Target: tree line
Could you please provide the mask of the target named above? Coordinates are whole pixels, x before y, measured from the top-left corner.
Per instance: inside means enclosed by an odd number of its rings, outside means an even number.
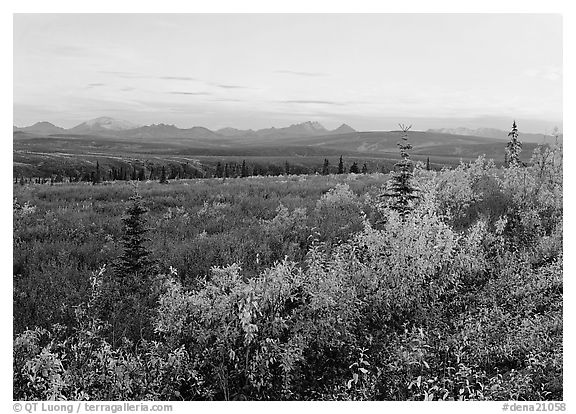
[[[47,177],[27,177],[21,174],[15,175],[14,184],[46,184],[83,182],[96,184],[112,181],[158,181],[164,183],[169,180],[207,178],[238,178],[256,176],[270,176],[316,174],[326,175],[351,173],[360,174],[367,174],[378,171],[387,174],[387,164],[381,166],[375,165],[370,166],[366,161],[360,166],[359,162],[355,161],[345,164],[344,157],[340,156],[337,163],[333,166],[329,159],[325,158],[321,167],[299,165],[286,160],[282,164],[266,163],[248,163],[245,159],[240,162],[229,162],[219,161],[214,165],[194,165],[187,163],[154,164],[150,163],[103,166],[97,160],[95,167],[91,169],[60,171]],[[429,158],[427,164],[429,170]]]

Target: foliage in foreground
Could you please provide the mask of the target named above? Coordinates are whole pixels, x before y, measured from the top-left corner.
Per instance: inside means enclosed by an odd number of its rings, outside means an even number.
[[[330,216],[351,209],[345,215],[359,214],[360,230],[323,239],[323,229],[317,228],[301,263],[284,258],[248,277],[237,262],[215,267],[192,285],[183,282],[174,269],[167,275],[150,275],[158,300],[149,321],[155,330],[148,337],[128,339],[112,347],[106,321],[96,317],[106,271],[94,272],[85,304],[76,308],[74,324],[26,330],[14,339],[14,399],[103,399],[107,400],[176,399],[455,400],[562,400],[562,194],[561,161],[558,152],[544,147],[534,154],[531,167],[498,169],[482,158],[473,164],[437,173],[417,169],[414,174],[421,196],[412,213],[403,218],[387,205],[374,201],[374,214],[362,217],[348,188],[337,187],[316,203],[315,210]],[[301,231],[306,211],[281,207],[266,225],[278,237]],[[18,206],[14,215],[29,215],[30,206]]]

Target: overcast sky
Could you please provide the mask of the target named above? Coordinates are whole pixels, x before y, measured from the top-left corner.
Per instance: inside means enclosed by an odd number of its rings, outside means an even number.
[[[560,15],[395,15],[391,14],[353,15],[78,15],[14,15],[14,124],[21,127],[45,120],[67,128],[94,117],[109,116],[141,124],[170,123],[182,127],[201,125],[213,129],[228,126],[243,128],[277,127],[310,120],[317,121],[332,129],[345,122],[360,130],[392,129],[398,122],[411,123],[419,130],[435,127],[509,127],[514,118],[525,131],[543,132],[562,122],[562,23]]]

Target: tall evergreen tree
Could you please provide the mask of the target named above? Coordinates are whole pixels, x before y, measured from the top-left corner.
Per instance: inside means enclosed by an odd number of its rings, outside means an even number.
[[[359,172],[359,168],[356,162],[352,162],[354,163],[350,166],[349,172],[351,173],[358,174]]]
[[[396,171],[391,172],[391,177],[387,183],[387,188],[383,195],[391,200],[390,207],[399,212],[403,220],[409,214],[413,207],[413,201],[419,198],[417,194],[418,188],[412,183],[413,175],[413,166],[408,152],[412,147],[408,140],[408,132],[412,126],[399,125],[402,131],[402,139],[398,144],[400,151],[401,160],[395,164]]]
[[[325,159],[323,164],[322,171],[322,175],[329,175],[329,160],[327,159]]]
[[[343,158],[341,154],[339,161],[338,168],[338,174],[342,174],[344,173],[344,169]]]
[[[216,166],[216,170],[215,173],[216,177],[221,178],[222,178],[223,174],[223,169],[222,165],[220,161],[219,160]]]
[[[100,169],[99,162],[97,161],[95,174],[92,177],[92,182],[94,185],[100,183],[101,181],[101,174]]]
[[[508,135],[510,137],[510,141],[507,143],[505,151],[505,165],[509,167],[515,167],[521,165],[520,158],[520,154],[522,150],[522,144],[518,138],[518,131],[517,126],[514,120],[512,128]]]
[[[367,174],[368,172],[367,164],[365,162],[362,167],[362,171],[361,169],[362,174]]]
[[[241,177],[247,177],[248,175],[248,171],[247,169],[245,160],[242,161],[241,172]]]
[[[156,266],[147,247],[149,240],[146,236],[148,229],[145,215],[148,210],[143,206],[141,196],[136,193],[130,199],[130,203],[122,220],[124,225],[122,240],[122,253],[114,266],[113,271],[108,273],[104,281],[101,309],[102,318],[110,323],[110,336],[113,344],[119,344],[124,337],[134,341],[151,337],[152,333],[151,313],[153,309],[154,301],[151,285]]]
[[[430,169],[430,161],[429,157],[427,157],[426,166],[426,170],[429,171],[430,171],[431,167]]]
[[[161,175],[159,183],[162,184],[168,184],[168,181],[166,175],[166,171],[165,166],[162,166],[161,173]]]

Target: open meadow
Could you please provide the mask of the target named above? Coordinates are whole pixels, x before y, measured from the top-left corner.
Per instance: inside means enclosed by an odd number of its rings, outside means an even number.
[[[174,180],[162,185],[158,181],[86,183],[14,184],[14,398],[21,399],[313,399],[438,399],[451,400],[562,399],[562,158],[560,146],[542,146],[533,154],[530,165],[499,168],[482,157],[453,169],[432,172],[419,163],[412,178],[418,195],[410,212],[395,209],[386,193],[393,176],[378,173]]]

